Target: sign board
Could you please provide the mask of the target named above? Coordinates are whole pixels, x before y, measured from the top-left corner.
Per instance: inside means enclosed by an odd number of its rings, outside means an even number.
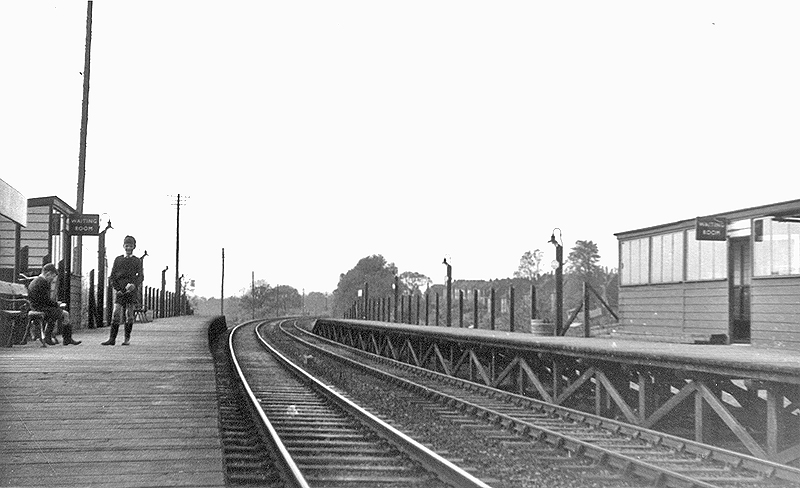
[[[99,235],[100,231],[100,218],[99,214],[74,214],[69,216],[68,221],[68,233],[74,236],[79,235]]]
[[[696,217],[696,240],[713,241],[725,241],[727,238],[727,224],[725,218],[705,217]]]

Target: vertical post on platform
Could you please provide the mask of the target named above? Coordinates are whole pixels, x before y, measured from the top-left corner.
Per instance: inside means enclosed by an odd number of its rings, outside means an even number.
[[[473,326],[476,330],[477,329],[479,328],[478,319],[479,315],[478,310],[478,289],[474,289],[473,292],[473,315],[474,313]]]
[[[493,287],[490,290],[490,330],[495,330],[496,310],[496,293]]]
[[[395,274],[393,287],[394,291],[393,317],[393,320],[396,324],[398,321],[398,317],[397,312],[399,296],[399,277]]]
[[[109,219],[104,230],[100,232],[98,239],[98,263],[97,286],[97,318],[96,327],[103,327],[104,307],[112,308],[113,304],[109,301],[104,305],[106,274],[106,248],[105,239],[107,230],[113,228]]]
[[[510,332],[515,332],[515,291],[513,286],[510,286],[509,289],[509,320]]]
[[[107,304],[105,308],[105,323],[110,324],[112,320],[113,306],[113,295],[114,291],[112,286],[106,286],[106,295],[105,300]]]
[[[429,324],[429,303],[430,295],[429,291],[426,290],[425,299],[425,325],[428,326]]]
[[[562,334],[563,322],[563,246],[561,242],[557,241],[554,234],[555,230],[559,230],[559,239],[561,236],[561,230],[558,228],[554,228],[549,242],[555,246],[556,250],[556,260],[554,264],[555,268],[556,286],[556,311],[554,335],[558,336]]]
[[[166,311],[167,302],[166,295],[166,280],[165,275],[168,270],[168,265],[162,270],[161,287],[161,304],[159,317],[163,318],[167,316]]]
[[[369,304],[369,291],[368,284],[365,280],[364,285],[364,315],[363,317],[366,321],[370,319],[370,315],[368,310]]]
[[[536,290],[535,285],[532,281],[531,286],[530,298],[531,300],[531,320],[536,320],[538,317],[537,305],[536,300]]]
[[[463,290],[459,290],[459,328],[463,328],[464,326],[463,322],[464,314],[464,309],[463,304],[464,298],[464,294]]]
[[[88,308],[88,328],[93,329],[95,328],[96,305],[95,300],[95,270],[91,270],[89,274],[89,285]]]
[[[439,326],[439,295],[437,291],[435,294],[435,326]]]
[[[452,267],[445,258],[442,263],[446,265],[446,292],[447,294],[445,302],[446,302],[446,326],[451,328],[452,324]]]
[[[589,292],[589,286],[585,281],[583,284],[583,301],[584,323],[584,337],[588,338],[591,336],[590,329],[590,320],[589,299],[590,301]]]
[[[416,296],[416,313],[415,324],[419,326],[420,320],[420,295],[419,292]]]

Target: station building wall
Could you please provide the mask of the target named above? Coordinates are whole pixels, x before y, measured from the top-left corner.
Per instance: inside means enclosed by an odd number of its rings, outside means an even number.
[[[722,241],[698,241],[696,232],[700,230],[699,219],[686,220],[618,234],[620,249],[620,326],[663,336],[693,334],[701,335],[726,334],[732,342],[745,342],[740,338],[742,317],[747,317],[747,342],[756,347],[785,348],[800,350],[800,199],[720,214],[712,217],[726,223],[727,237]],[[750,295],[744,306],[739,300],[737,293],[745,291]]]
[[[652,333],[662,335],[674,334],[678,335],[689,334],[707,335],[728,333],[728,286],[726,281],[721,281],[634,286],[623,287],[620,291],[619,298],[620,324],[641,327]]]
[[[800,351],[800,277],[782,277],[780,278],[754,278],[752,286],[751,304],[752,324],[751,332],[753,346],[782,347]]]

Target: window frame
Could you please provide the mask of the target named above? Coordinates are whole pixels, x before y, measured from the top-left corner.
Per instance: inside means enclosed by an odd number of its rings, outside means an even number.
[[[773,278],[796,277],[800,276],[800,223],[775,221],[773,217],[761,217],[752,220],[754,238],[752,255],[753,261],[752,277],[760,279],[767,278]],[[760,235],[755,235],[756,221],[762,221],[761,227],[762,231]],[[776,227],[782,228],[780,233],[774,231]]]

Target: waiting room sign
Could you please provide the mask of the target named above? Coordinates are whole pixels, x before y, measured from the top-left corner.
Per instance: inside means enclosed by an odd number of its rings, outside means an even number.
[[[727,228],[727,224],[725,218],[709,217],[696,217],[696,240],[715,241],[725,241],[727,238],[726,232]]]
[[[68,221],[68,233],[73,236],[84,235],[88,235],[95,236],[100,234],[100,218],[99,214],[74,214],[69,216]]]

